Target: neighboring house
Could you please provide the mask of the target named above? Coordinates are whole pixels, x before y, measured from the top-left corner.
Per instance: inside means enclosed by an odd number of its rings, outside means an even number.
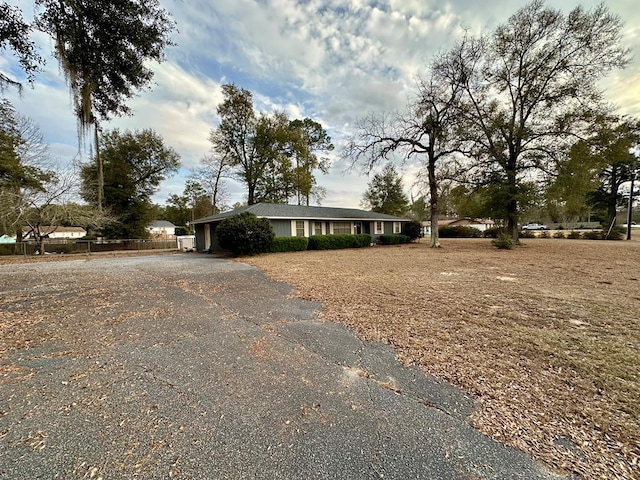
[[[153,238],[160,238],[164,239],[175,238],[175,232],[176,226],[172,223],[168,221],[162,220],[157,220],[147,227],[147,229],[150,233]]]
[[[227,218],[243,212],[250,212],[259,217],[270,219],[277,237],[290,236],[304,236],[334,234],[370,234],[373,240],[383,234],[401,234],[403,223],[409,222],[409,219],[357,209],[279,204],[259,203],[216,215],[198,219],[194,221],[196,240],[196,250],[201,251],[210,249],[216,251],[222,250],[217,241],[215,234],[215,229],[218,223]]]
[[[1,237],[0,235],[0,244],[12,244],[16,243],[16,239],[15,238],[5,234],[4,233]]]
[[[84,237],[87,233],[85,229],[81,227],[48,226],[40,226],[39,231],[42,236],[51,239],[78,239]],[[32,227],[22,227],[23,240],[35,240]]]
[[[439,228],[446,226],[467,226],[475,228],[482,231],[495,227],[495,222],[490,219],[480,219],[463,218],[459,219],[438,220],[438,224]],[[430,235],[431,229],[431,221],[422,221],[423,235]]]

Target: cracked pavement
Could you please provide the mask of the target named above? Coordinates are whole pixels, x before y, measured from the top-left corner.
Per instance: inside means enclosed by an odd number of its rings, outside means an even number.
[[[320,305],[291,297],[292,287],[268,279],[263,273],[248,265],[205,255],[181,254],[0,265],[4,284],[0,293],[4,334],[1,340],[0,381],[0,478],[19,479],[127,478],[296,479],[545,479],[560,478],[520,452],[493,441],[472,428],[466,419],[474,407],[473,399],[448,384],[398,362],[389,346],[361,341],[344,326],[316,319]]]

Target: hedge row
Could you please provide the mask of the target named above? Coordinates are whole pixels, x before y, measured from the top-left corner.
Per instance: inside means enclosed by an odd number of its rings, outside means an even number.
[[[388,245],[403,244],[410,243],[412,239],[407,235],[394,234],[392,235],[382,235],[378,237],[378,240],[381,245]]]
[[[478,238],[482,237],[482,232],[478,229],[473,227],[467,226],[462,226],[459,225],[455,226],[444,226],[439,228],[439,238]]]
[[[332,235],[314,235],[309,237],[308,250],[324,250],[350,248],[357,248],[369,246],[371,245],[371,236],[367,234],[359,234],[355,235],[347,234],[336,234]]]
[[[297,237],[275,237],[271,243],[270,252],[276,253],[277,252],[281,252],[302,251],[307,250],[309,241],[310,240],[306,237],[295,236]]]

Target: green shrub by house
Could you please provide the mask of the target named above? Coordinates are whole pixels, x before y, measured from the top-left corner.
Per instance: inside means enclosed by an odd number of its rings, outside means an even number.
[[[382,235],[377,238],[378,242],[382,245],[388,245],[403,244],[410,243],[412,239],[410,236],[404,235],[392,234],[394,235]]]
[[[246,255],[251,255],[268,252],[275,236],[271,222],[265,218],[258,218],[255,214],[248,212],[244,212],[222,220],[215,230],[215,233],[222,248],[231,251],[235,256]]]
[[[497,238],[499,234],[506,233],[505,229],[502,227],[491,227],[486,229],[482,232],[484,238]]]
[[[422,230],[422,226],[420,222],[413,220],[403,224],[402,229],[402,235],[408,236],[412,241],[422,237],[423,235]]]
[[[482,238],[482,232],[478,229],[473,227],[467,226],[455,225],[457,226],[444,226],[439,228],[439,238]]]
[[[303,251],[307,249],[309,241],[310,240],[306,237],[295,236],[297,237],[275,237],[272,242],[270,247],[270,251],[275,253],[280,252]]]
[[[367,234],[359,234],[355,235],[347,234],[336,234],[332,235],[314,235],[309,238],[308,250],[324,250],[350,248],[357,248],[369,246],[371,243],[371,236]]]

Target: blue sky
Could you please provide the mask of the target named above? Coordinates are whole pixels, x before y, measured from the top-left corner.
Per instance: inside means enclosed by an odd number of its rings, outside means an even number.
[[[322,204],[329,206],[358,207],[369,178],[355,173],[345,174],[346,165],[337,158],[346,137],[354,133],[356,119],[368,114],[402,110],[413,93],[416,76],[422,73],[432,56],[447,49],[467,30],[472,33],[492,30],[527,2],[518,0],[483,2],[467,0],[298,0],[161,0],[161,4],[172,14],[179,30],[172,36],[177,45],[166,50],[167,62],[152,66],[155,73],[152,89],[140,93],[130,104],[134,113],[133,117],[118,118],[102,126],[133,129],[154,128],[181,156],[183,166],[179,174],[164,182],[154,200],[162,204],[169,194],[182,192],[186,175],[209,150],[208,134],[217,124],[216,106],[222,101],[221,84],[232,82],[253,92],[257,110],[267,112],[283,110],[292,118],[312,117],[327,129],[336,146],[330,173],[316,177],[328,194]],[[55,157],[62,163],[71,162],[78,153],[77,131],[67,87],[56,62],[49,54],[53,47],[44,35],[37,35],[36,39],[47,62],[33,86],[25,88],[21,96],[13,91],[4,92],[18,111],[37,122]],[[625,23],[623,41],[635,58],[629,67],[608,77],[602,84],[608,101],[618,104],[622,113],[640,116],[640,13],[636,0],[613,0],[606,3],[611,11],[621,16]],[[589,9],[600,2],[563,0],[547,3],[566,12],[580,4]],[[0,59],[0,70],[17,75],[16,60],[5,54]],[[244,190],[241,184],[230,184],[230,203],[243,200]],[[407,167],[402,171],[408,192],[415,179],[416,167]],[[26,9],[24,0],[8,0]]]

